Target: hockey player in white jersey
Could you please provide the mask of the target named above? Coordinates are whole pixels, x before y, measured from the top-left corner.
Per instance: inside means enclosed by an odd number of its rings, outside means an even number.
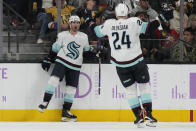
[[[82,65],[83,57],[83,51],[92,51],[94,48],[90,46],[89,47],[89,43],[87,35],[83,33],[78,31],[80,27],[80,18],[77,16],[71,16],[69,20],[70,24],[70,30],[68,31],[64,31],[58,34],[58,37],[56,41],[52,46],[52,50],[51,50],[49,55],[48,56],[42,63],[42,68],[47,71],[48,71],[52,62],[56,62],[50,78],[49,80],[44,94],[43,103],[39,105],[39,111],[42,112],[46,109],[51,99],[56,87],[60,84],[58,83],[63,80],[63,79],[65,75],[66,85],[66,94],[65,94],[63,107],[62,114],[62,121],[76,121],[77,117],[69,112],[72,105],[74,98],[79,79],[80,70]]]
[[[133,112],[136,117],[134,123],[140,127],[144,127],[144,121],[147,121],[146,126],[155,126],[154,123],[158,122],[152,115],[152,109],[151,88],[149,84],[148,85],[149,79],[149,75],[148,68],[146,64],[143,60],[144,60],[141,49],[139,35],[142,33],[151,33],[155,31],[165,19],[163,15],[158,17],[157,20],[150,23],[142,22],[138,17],[134,17],[128,18],[128,9],[126,5],[120,2],[115,8],[115,14],[117,19],[110,19],[106,20],[104,24],[97,26],[91,19],[92,17],[87,14],[85,18],[86,23],[90,25],[88,26],[95,32],[98,37],[102,37],[107,36],[109,40],[109,42],[111,49],[111,55],[110,62],[116,66],[117,73],[123,86],[125,87],[127,92],[129,105]],[[138,98],[137,91],[137,86],[140,93],[140,99]],[[140,111],[144,109],[144,112]]]

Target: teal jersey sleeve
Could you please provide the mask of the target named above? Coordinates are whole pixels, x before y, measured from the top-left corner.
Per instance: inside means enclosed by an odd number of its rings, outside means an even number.
[[[56,53],[58,53],[61,47],[58,43],[55,42],[52,46],[52,51]]]
[[[106,36],[102,33],[101,29],[105,26],[103,25],[98,25],[100,26],[96,26],[94,29],[95,34],[96,32],[97,37],[100,37],[98,38],[103,37]]]
[[[86,45],[85,47],[84,45],[83,51],[89,51],[91,47],[89,46],[91,45]]]
[[[56,53],[58,53],[62,46],[63,42],[63,33],[59,33],[57,37],[57,39],[55,43],[53,43],[52,47],[52,51]]]
[[[140,34],[145,34],[148,26],[148,22],[142,22]]]

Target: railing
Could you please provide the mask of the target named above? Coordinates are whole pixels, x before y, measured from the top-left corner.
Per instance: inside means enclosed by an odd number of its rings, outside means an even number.
[[[0,62],[29,62],[27,61],[39,62],[47,55],[51,46],[52,45],[37,45],[34,43],[31,45],[29,44],[28,39],[31,40],[31,38],[28,38],[27,35],[29,31],[29,26],[30,26],[26,19],[24,18],[18,13],[9,5],[2,0],[0,0],[0,5],[6,7],[6,13],[9,18],[9,23],[6,24],[6,30],[4,33],[6,32],[7,33],[6,38],[7,36],[7,41],[2,41],[2,39],[1,39],[0,43],[5,42],[3,43],[7,42],[6,47],[7,45],[7,54],[3,54],[8,57],[0,57]],[[23,35],[20,34],[17,28],[13,28],[13,26],[11,26],[11,13],[23,20],[26,24],[25,23],[25,28],[22,29]],[[176,63],[176,62],[177,60],[175,62],[171,60],[157,61],[148,56],[149,57],[145,57],[145,60],[149,62],[147,63]],[[84,62],[89,63],[98,63],[98,58],[94,55],[96,54],[91,54],[91,59],[88,54],[88,57],[84,57]],[[167,41],[171,42],[171,41],[163,39],[141,39],[141,43],[145,44],[145,40],[146,41],[150,42],[153,41],[158,44],[156,46],[160,48],[161,44],[160,46],[161,41]],[[102,63],[109,63],[109,57],[110,52],[109,52],[102,55]],[[183,44],[187,44],[187,43],[180,39],[176,38],[178,42],[177,41],[178,45],[180,40]],[[1,24],[0,26],[0,36],[2,37],[2,29],[3,31]],[[31,48],[35,50],[37,49],[41,49],[43,50],[37,51],[29,51]],[[172,52],[173,46],[172,46],[169,51],[170,54],[172,54]],[[107,41],[103,40],[104,45],[107,46]],[[24,43],[28,44],[26,46],[25,48],[23,42]],[[1,14],[3,13],[0,13],[0,17],[4,17]],[[2,24],[2,20],[4,19],[0,19],[0,21]],[[178,63],[183,63],[182,60],[181,62],[177,62]],[[14,31],[14,36],[12,34]],[[21,38],[21,37],[23,37],[22,41]],[[27,50],[26,52],[23,50]],[[32,59],[35,58],[36,56],[36,59]],[[4,9],[2,8],[0,8],[0,9]],[[26,41],[26,42],[23,41],[27,40]],[[1,56],[1,52],[0,54]]]
[[[8,19],[8,23],[4,24],[6,25],[6,29],[5,27],[7,34],[8,37],[7,42],[7,48],[8,46],[7,50],[8,54],[12,56],[13,54],[13,52],[11,50],[11,31],[17,30],[17,28],[16,28],[12,26],[11,25],[12,22],[11,13],[18,18],[19,18],[23,21],[24,25],[23,32],[26,32],[27,32],[30,25],[26,20],[24,17],[23,17],[17,12],[8,4],[2,0],[0,2],[1,2],[0,4],[3,5],[4,8],[0,8],[3,9],[4,9],[6,14],[7,14]],[[19,53],[19,42],[17,38],[17,36],[20,36],[17,33],[17,31],[15,32],[16,38],[16,42],[15,40],[17,47],[16,52]],[[24,34],[24,39],[26,37]],[[27,33],[23,33],[25,34]]]
[[[3,39],[3,8],[2,1],[4,0],[0,0],[0,45],[2,45]]]

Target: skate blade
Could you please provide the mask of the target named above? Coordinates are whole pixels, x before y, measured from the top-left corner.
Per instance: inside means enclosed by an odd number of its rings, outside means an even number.
[[[139,123],[135,125],[138,127],[136,128],[144,128],[145,126],[145,124],[143,123]]]
[[[64,122],[76,122],[77,120],[78,119],[73,119],[65,117],[62,117],[61,121]]]
[[[40,113],[44,113],[44,109],[38,108],[38,110]]]
[[[155,122],[151,122],[147,121],[146,124],[146,126],[151,127],[156,127],[156,123]]]

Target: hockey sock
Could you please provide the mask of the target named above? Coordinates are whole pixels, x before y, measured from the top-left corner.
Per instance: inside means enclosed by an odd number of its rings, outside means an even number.
[[[71,107],[73,102],[76,90],[76,87],[68,86],[66,88],[66,93],[64,97],[64,102],[63,109],[71,110],[70,109]]]
[[[72,105],[72,103],[66,102],[64,102],[63,107],[64,110],[70,110]]]
[[[143,106],[145,109],[145,110],[150,111],[152,111],[152,104],[151,93],[151,89],[149,84],[147,83],[138,83],[138,85],[140,93],[141,99]]]
[[[139,100],[137,94],[137,90],[136,83],[132,84],[131,86],[127,87],[126,88],[128,100],[128,103],[133,112],[136,117],[137,115],[138,109],[141,109],[140,106]]]
[[[59,78],[55,76],[51,76],[49,80],[45,91],[44,98],[44,100],[43,98],[44,102],[49,102],[50,101],[52,96],[53,96],[56,86],[57,87],[59,83]]]
[[[45,92],[43,100],[45,102],[49,102],[51,99],[53,94],[49,94]]]
[[[151,114],[152,110],[152,102],[148,103],[143,104],[143,106],[145,110],[150,112]]]
[[[140,106],[138,107],[132,109],[132,110],[135,116],[136,118],[137,116],[140,112],[141,111],[141,107]]]

